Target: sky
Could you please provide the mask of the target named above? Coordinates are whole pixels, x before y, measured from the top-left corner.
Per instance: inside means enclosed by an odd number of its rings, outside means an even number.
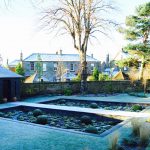
[[[40,26],[41,10],[36,7],[32,4],[30,0],[15,0],[11,1],[6,5],[4,4],[4,0],[0,0],[0,54],[3,59],[3,64],[7,64],[6,63],[7,58],[10,62],[16,59],[19,59],[21,51],[23,54],[24,59],[32,53],[56,53],[57,50],[62,49],[64,53],[78,53],[73,47],[72,41],[70,37],[66,35],[59,36],[55,36],[55,34],[41,29]],[[113,59],[117,53],[127,43],[124,39],[122,34],[119,33],[112,29],[111,34],[111,38],[104,37],[103,35],[98,36],[99,41],[94,40],[89,43],[87,54],[89,55],[93,54],[96,59],[103,61],[109,52],[111,58]],[[125,22],[125,17],[134,13],[135,8],[140,4],[142,4],[145,2],[149,2],[149,0],[113,0],[115,4],[119,10],[114,14],[114,18],[117,22],[121,24]],[[53,1],[49,0],[48,4],[53,5]],[[48,7],[47,2],[44,6]]]

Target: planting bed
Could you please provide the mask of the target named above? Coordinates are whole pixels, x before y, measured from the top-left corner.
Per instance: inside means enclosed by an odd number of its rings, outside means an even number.
[[[68,111],[62,110],[58,110],[43,108],[37,108],[26,106],[18,106],[13,108],[1,109],[0,112],[0,117],[9,118],[15,120],[23,121],[32,123],[36,123],[49,126],[66,129],[66,130],[71,131],[87,132],[89,133],[100,134],[116,125],[117,124],[121,122],[120,120],[109,118],[102,116],[94,114],[80,112]]]
[[[44,104],[47,104],[63,106],[71,106],[87,108],[99,109],[114,110],[129,111],[133,112],[137,112],[141,111],[147,107],[147,104],[140,104],[128,103],[112,102],[97,101],[81,100],[64,99],[56,99],[58,100],[53,100],[45,102],[41,102]]]

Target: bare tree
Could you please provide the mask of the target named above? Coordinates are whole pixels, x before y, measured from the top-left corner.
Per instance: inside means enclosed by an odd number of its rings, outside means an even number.
[[[56,8],[52,9],[47,9],[47,10],[43,12],[45,13],[43,18],[42,19],[50,29],[55,30],[53,29],[58,29],[59,31],[63,29],[72,37],[73,41],[74,47],[78,52],[80,57],[81,67],[81,91],[82,93],[86,91],[87,65],[86,59],[86,55],[88,47],[88,44],[91,37],[95,37],[96,39],[96,34],[94,33],[98,32],[103,34],[107,36],[107,29],[109,29],[108,25],[113,24],[115,23],[110,19],[108,19],[108,18],[110,11],[114,10],[113,4],[107,0],[58,0],[58,2]]]
[[[63,61],[59,60],[57,64],[57,69],[56,74],[57,80],[58,78],[61,82],[63,80],[61,78],[64,73],[66,73],[67,70],[65,69],[67,69],[64,64]]]

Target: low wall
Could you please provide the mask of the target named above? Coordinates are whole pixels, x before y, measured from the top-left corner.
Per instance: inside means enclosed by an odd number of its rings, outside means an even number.
[[[22,97],[26,97],[35,95],[48,94],[64,94],[65,89],[71,89],[72,93],[80,93],[80,82],[53,82],[49,83],[22,83],[21,88],[21,95]],[[99,81],[95,82],[87,82],[87,92],[92,94],[92,93],[96,94],[97,93],[122,93],[136,91],[143,91],[144,88],[141,82],[137,81],[137,82],[132,83],[129,81]],[[146,84],[148,85],[147,88],[148,90],[150,87],[150,81]]]

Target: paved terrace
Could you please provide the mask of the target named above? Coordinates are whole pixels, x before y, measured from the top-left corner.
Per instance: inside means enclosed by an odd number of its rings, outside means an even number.
[[[7,119],[0,118],[0,130],[1,136],[0,149],[5,150],[61,150],[108,150],[108,138],[114,135],[112,132],[109,136],[103,137],[90,136],[86,134],[81,134],[68,132],[61,130],[52,129],[37,125],[30,124],[18,121],[14,121]],[[75,107],[71,108],[63,106],[59,106],[40,104],[35,104],[35,102],[41,102],[60,98],[64,98],[83,99],[103,101],[125,102],[150,103],[150,98],[140,98],[129,96],[126,94],[120,94],[120,95],[105,97],[95,97],[89,96],[85,97],[79,96],[71,96],[67,97],[63,96],[57,96],[51,97],[53,96],[40,97],[25,99],[24,102],[20,102],[1,104],[0,109],[10,107],[22,105],[45,108],[58,109],[60,108],[64,110],[75,111],[89,112],[91,113],[112,115],[122,115],[130,117],[145,117],[150,116],[150,114],[146,112],[137,113],[133,112],[128,112],[116,111],[97,109],[94,110],[89,108],[79,108]],[[117,130],[121,136],[126,137],[131,133],[131,127],[129,122],[122,127]]]

